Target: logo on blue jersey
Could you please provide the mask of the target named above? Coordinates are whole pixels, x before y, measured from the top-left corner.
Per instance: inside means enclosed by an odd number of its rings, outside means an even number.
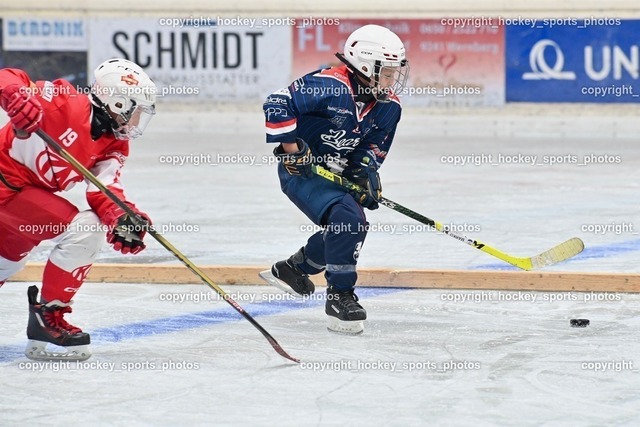
[[[265,111],[266,116],[268,121],[273,117],[287,117],[288,113],[286,109],[278,107],[268,107]]]
[[[334,124],[339,128],[341,128],[343,125],[346,119],[346,116],[339,116],[337,115],[330,119],[330,122]]]
[[[352,151],[360,143],[360,138],[345,138],[346,130],[337,130],[329,129],[329,135],[325,134],[321,134],[320,137],[324,144],[329,146],[339,151],[345,150],[348,151]]]

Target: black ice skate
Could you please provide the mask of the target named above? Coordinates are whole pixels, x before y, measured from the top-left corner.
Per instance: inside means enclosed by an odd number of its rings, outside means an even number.
[[[358,299],[353,290],[345,291],[340,292],[329,288],[327,291],[327,299],[325,307],[325,311],[329,318],[328,328],[330,331],[348,334],[361,334],[364,330],[364,321],[367,317],[365,309],[358,303]]]
[[[66,322],[63,317],[66,313],[71,313],[71,302],[66,304],[56,300],[43,304],[37,302],[38,290],[37,286],[30,286],[28,290],[29,312],[29,318],[27,330],[28,343],[24,354],[31,360],[87,360],[91,355],[89,348],[90,340],[90,335],[81,331],[81,329]],[[49,343],[65,348],[67,352],[49,351],[45,349]]]
[[[270,270],[266,270],[259,273],[262,278],[270,284],[294,296],[301,296],[313,294],[315,291],[315,287],[313,283],[308,277],[309,276],[296,267],[294,260],[300,257],[302,251],[299,251],[286,260],[277,262],[272,266]]]

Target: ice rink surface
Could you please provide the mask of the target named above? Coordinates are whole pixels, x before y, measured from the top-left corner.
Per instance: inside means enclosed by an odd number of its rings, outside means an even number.
[[[327,332],[322,288],[311,301],[293,301],[265,286],[224,287],[292,355],[303,360],[298,366],[277,355],[258,331],[204,285],[86,284],[76,298],[73,315],[66,317],[92,335],[93,357],[82,364],[35,364],[23,356],[27,315],[26,283],[8,283],[0,289],[3,305],[0,327],[0,426],[43,425],[279,425],[403,425],[634,426],[640,423],[638,319],[640,296],[634,294],[424,290],[363,288],[358,292],[369,316],[363,336],[342,336]],[[640,245],[637,220],[640,154],[631,128],[626,136],[617,134],[616,118],[544,116],[507,118],[495,115],[449,118],[407,111],[381,174],[385,196],[440,222],[457,225],[466,234],[516,256],[530,256],[576,235],[587,245],[584,253],[547,271],[639,273]],[[308,221],[280,192],[269,146],[265,145],[260,111],[192,113],[160,110],[144,137],[135,142],[123,178],[129,198],[150,215],[163,234],[198,265],[268,265],[295,252],[310,234]],[[367,215],[372,226],[360,259],[363,267],[470,270],[496,270],[510,267],[447,236],[415,228],[416,223],[391,210],[382,208]],[[98,262],[176,263],[171,255],[153,241],[139,256],[120,256],[105,247]],[[579,329],[569,327],[570,318],[589,318],[592,325]],[[50,243],[33,252],[31,261],[45,261]],[[182,156],[182,165],[166,164],[167,156]],[[80,188],[69,197],[83,205]],[[549,165],[550,158],[565,158],[561,164]],[[451,165],[454,157],[467,165]]]

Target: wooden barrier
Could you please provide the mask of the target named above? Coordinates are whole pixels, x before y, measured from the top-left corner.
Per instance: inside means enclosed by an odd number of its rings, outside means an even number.
[[[640,274],[599,273],[555,272],[428,270],[360,269],[358,283],[363,286],[439,289],[506,290],[548,291],[636,292],[640,292]],[[92,282],[170,284],[196,284],[201,283],[198,277],[181,265],[102,264],[101,264],[95,264],[86,280]],[[259,285],[264,284],[257,273],[267,267],[247,266],[209,266],[200,268],[218,285]],[[44,264],[30,263],[19,273],[13,276],[9,281],[41,282]],[[323,275],[313,276],[314,283],[319,286],[326,286]]]

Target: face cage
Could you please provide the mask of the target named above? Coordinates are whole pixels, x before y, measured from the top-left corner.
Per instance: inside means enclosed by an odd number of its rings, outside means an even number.
[[[408,60],[404,59],[401,62],[399,67],[396,63],[376,61],[374,72],[374,84],[373,93],[378,102],[390,102],[390,97],[393,93],[396,95],[402,93],[407,82],[410,68]],[[393,83],[389,86],[382,88],[380,85],[380,75],[386,67],[394,70]]]
[[[116,138],[122,140],[129,140],[137,138],[141,136],[149,122],[155,113],[155,106],[149,106],[135,105],[127,112],[121,113],[116,117],[115,121],[119,127],[113,129],[113,133]]]

